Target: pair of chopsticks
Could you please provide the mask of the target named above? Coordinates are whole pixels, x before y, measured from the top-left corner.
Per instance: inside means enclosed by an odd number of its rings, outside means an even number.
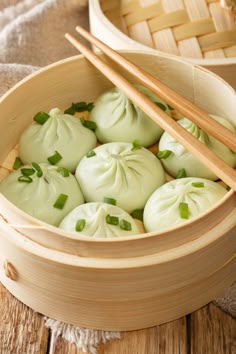
[[[125,95],[129,98],[169,134],[180,143],[223,181],[236,192],[236,171],[227,164],[210,150],[190,133],[177,123],[155,104],[133,86],[128,80],[123,77],[106,63],[98,56],[73,36],[67,33],[64,37],[76,48],[100,71],[116,86],[123,91]],[[159,81],[106,45],[81,27],[77,25],[76,29],[84,38],[97,47],[120,66],[136,78],[170,105],[183,114],[208,133],[210,134],[234,151],[236,151],[236,135],[219,123],[214,120],[206,113]]]

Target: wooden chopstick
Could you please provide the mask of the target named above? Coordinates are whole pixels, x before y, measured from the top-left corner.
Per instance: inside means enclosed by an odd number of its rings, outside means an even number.
[[[100,71],[116,86],[123,91],[125,95],[129,98],[149,116],[175,139],[185,147],[190,152],[195,156],[207,167],[219,177],[223,181],[235,191],[236,191],[236,171],[228,165],[220,158],[216,155],[190,133],[177,123],[154,103],[151,101],[143,94],[139,91],[128,81],[95,54],[87,47],[71,35],[67,33],[65,36],[68,41],[76,48]]]
[[[194,122],[198,126],[234,151],[236,152],[236,134],[231,131],[213,119],[205,112],[161,82],[144,71],[112,49],[78,25],[75,30],[97,47],[119,65],[135,77],[147,87],[175,109]]]

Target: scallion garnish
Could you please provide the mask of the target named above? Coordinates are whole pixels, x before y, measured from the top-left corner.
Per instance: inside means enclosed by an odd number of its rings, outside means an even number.
[[[33,118],[33,120],[42,125],[50,118],[50,115],[46,113],[41,111],[42,112],[38,112]]]
[[[104,197],[104,203],[111,204],[112,205],[116,205],[116,200],[112,198],[106,197]]]
[[[131,216],[135,219],[137,219],[143,221],[143,211],[144,213],[143,209],[136,209],[131,212]]]
[[[58,167],[57,170],[57,172],[63,176],[64,177],[68,177],[70,174],[68,169],[64,167]]]
[[[166,109],[167,109],[165,105],[160,102],[154,102],[161,110],[166,111]]]
[[[114,225],[118,225],[119,223],[119,218],[115,216],[109,215],[107,215],[106,218],[106,223],[109,224]]]
[[[177,179],[185,178],[187,176],[186,172],[184,168],[183,168],[179,170],[176,176],[176,180]]]
[[[132,230],[132,226],[131,223],[123,219],[119,222],[121,223],[119,224],[121,229],[127,231],[128,231]]]
[[[231,189],[230,185],[229,187],[228,185],[226,188],[227,191],[230,191]]]
[[[30,176],[34,174],[35,172],[36,171],[32,168],[22,168],[21,171],[22,175],[25,176]]]
[[[55,150],[55,154],[49,157],[48,156],[48,161],[53,165],[54,165],[62,159],[62,157],[57,150],[56,152]]]
[[[37,172],[37,177],[42,177],[43,176],[43,172],[40,166],[38,166],[40,165],[34,162],[32,162],[32,165]]]
[[[142,146],[139,141],[140,140],[134,140],[132,143],[133,146],[131,150],[134,151],[138,150],[142,148]]]
[[[183,202],[182,201],[179,205],[179,209],[180,217],[183,219],[188,219],[189,217],[189,213],[188,204]]]
[[[81,122],[83,126],[91,130],[95,130],[97,127],[96,123],[92,121],[87,120],[83,118],[81,118]]]
[[[24,164],[22,162],[20,158],[20,157],[16,157],[12,168],[15,170],[16,170],[20,167],[22,167],[20,166]]]
[[[76,112],[76,111],[73,107],[72,105],[71,107],[70,107],[65,110],[64,109],[64,114],[74,115]]]
[[[53,207],[59,209],[63,209],[66,202],[68,198],[68,195],[62,194],[60,194],[54,204]]]
[[[89,102],[91,103],[88,103],[87,108],[88,112],[91,112],[94,107],[94,103],[93,102]]]
[[[161,159],[165,159],[169,157],[172,153],[172,151],[168,150],[164,150],[162,151],[158,151],[157,156],[157,157]]]
[[[33,182],[33,181],[31,177],[22,175],[22,176],[19,177],[18,180],[20,182],[30,183]]]
[[[74,115],[77,112],[83,112],[87,111],[89,112],[93,109],[94,105],[93,102],[88,103],[88,104],[85,102],[79,102],[75,103],[72,103],[70,107],[63,112],[66,114]]]
[[[193,181],[192,186],[198,188],[203,188],[204,187],[204,183],[202,182],[194,182]]]
[[[76,224],[75,229],[78,233],[79,232],[83,230],[86,224],[86,220],[84,219],[79,219]]]
[[[88,110],[88,106],[86,102],[78,102],[76,103],[72,103],[73,106],[77,113],[78,112],[83,112]]]
[[[87,111],[87,106],[86,102],[79,102],[75,103],[72,103],[70,107],[64,111],[65,114],[69,114],[73,115],[77,112],[82,112]]]
[[[88,158],[92,157],[96,155],[95,151],[91,150],[93,151],[90,151],[86,153],[86,157]]]

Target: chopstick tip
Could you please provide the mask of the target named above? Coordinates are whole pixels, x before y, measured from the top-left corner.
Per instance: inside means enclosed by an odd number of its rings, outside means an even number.
[[[76,28],[75,28],[78,33],[80,33],[86,30],[82,27],[78,25],[77,24]]]
[[[65,33],[64,37],[65,35],[65,37],[70,43],[74,45],[75,38],[69,33]]]

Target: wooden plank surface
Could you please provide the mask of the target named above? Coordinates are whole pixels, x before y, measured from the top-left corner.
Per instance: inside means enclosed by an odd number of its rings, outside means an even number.
[[[64,340],[60,337],[56,337],[52,335],[50,339],[49,348],[49,354],[84,354],[84,352],[83,352],[77,348],[74,344],[70,344],[70,343]]]
[[[48,331],[45,327],[43,317],[35,313],[30,309],[14,298],[0,283],[0,354],[44,354],[47,352],[48,340]]]
[[[181,318],[181,319],[159,326],[147,329],[136,331],[123,333],[121,340],[115,340],[101,346],[99,354],[164,354],[187,354],[186,347],[187,349],[186,326],[186,322],[185,318]]]
[[[187,354],[186,347],[187,349],[186,332],[186,322],[185,318],[181,318],[181,319],[159,326],[147,329],[122,333],[121,340],[113,340],[99,346],[98,354],[171,354]],[[60,338],[52,337],[49,354],[58,354],[56,353],[65,354],[81,354],[83,353],[72,344],[72,345]]]
[[[236,320],[222,311],[217,307],[212,304],[209,305],[191,314],[190,328],[191,332],[191,354],[236,354]]]
[[[175,321],[152,328],[136,331],[122,333],[121,340],[114,340],[99,346],[98,354],[236,354],[236,320],[231,317],[215,306],[211,304],[195,312],[188,316]],[[70,344],[61,338],[54,337],[44,326],[43,316],[37,314],[17,300],[0,284],[0,354],[85,354],[73,344]]]

